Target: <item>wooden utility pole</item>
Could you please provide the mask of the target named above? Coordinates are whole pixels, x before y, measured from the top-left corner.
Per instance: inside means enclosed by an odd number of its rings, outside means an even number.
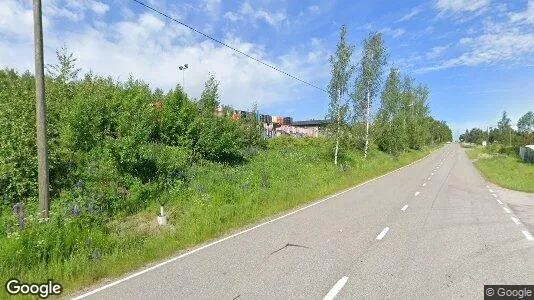
[[[48,154],[47,148],[46,127],[46,109],[45,94],[44,71],[43,44],[42,17],[41,4],[41,0],[33,0],[34,28],[35,60],[36,99],[36,116],[37,138],[38,171],[39,201],[40,216],[44,219],[48,218],[49,214],[49,189]]]

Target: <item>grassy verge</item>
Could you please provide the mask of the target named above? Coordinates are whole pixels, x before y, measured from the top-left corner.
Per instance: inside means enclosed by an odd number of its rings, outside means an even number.
[[[478,147],[476,148],[467,150],[467,153],[470,159],[474,160],[475,165],[487,180],[502,187],[513,190],[534,193],[534,164],[526,163],[516,156],[496,153],[493,149],[489,149],[482,147]]]
[[[167,192],[141,212],[134,215],[120,217],[100,223],[84,223],[83,216],[67,218],[63,217],[53,218],[40,231],[33,234],[27,230],[24,235],[13,234],[1,239],[0,260],[4,260],[0,278],[16,277],[25,282],[42,282],[50,278],[61,283],[68,293],[106,278],[116,277],[147,264],[177,253],[182,250],[226,234],[232,231],[378,176],[426,156],[433,148],[426,148],[421,151],[410,151],[394,157],[373,149],[367,160],[363,160],[360,151],[346,152],[338,166],[333,165],[328,148],[313,141],[293,141],[282,146],[271,145],[270,149],[259,153],[246,164],[235,166],[208,163],[192,167],[189,182],[177,182],[168,188]],[[31,261],[47,261],[40,263],[26,263],[33,254],[41,256],[48,251],[33,251],[36,246],[49,248],[50,253],[55,253],[56,246],[75,245],[80,248],[58,253],[71,253],[67,256],[38,257]],[[164,202],[170,219],[170,226],[159,227],[156,222],[157,202]],[[67,243],[65,236],[71,239],[88,239],[78,243]]]

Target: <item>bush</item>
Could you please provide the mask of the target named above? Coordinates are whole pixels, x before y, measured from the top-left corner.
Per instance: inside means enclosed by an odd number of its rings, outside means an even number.
[[[242,126],[240,122],[231,120],[227,118],[199,117],[192,126],[191,132],[196,139],[194,145],[194,151],[199,154],[204,158],[208,160],[226,163],[236,163],[241,162],[244,158],[244,152],[246,144]]]

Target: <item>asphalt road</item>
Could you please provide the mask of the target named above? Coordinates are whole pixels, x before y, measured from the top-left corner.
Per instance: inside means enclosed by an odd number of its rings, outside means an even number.
[[[79,297],[90,299],[304,299],[408,298],[483,298],[483,284],[534,284],[534,245],[528,223],[524,225],[522,218],[527,213],[515,214],[518,208],[514,194],[498,189],[484,180],[457,144],[449,144],[416,163],[380,178],[295,212],[206,245],[103,286],[79,293]]]

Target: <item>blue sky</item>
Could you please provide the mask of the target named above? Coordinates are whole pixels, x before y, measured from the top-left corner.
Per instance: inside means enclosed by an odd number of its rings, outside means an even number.
[[[329,79],[328,57],[335,49],[340,25],[348,25],[349,41],[356,45],[354,60],[358,59],[362,39],[371,31],[383,32],[389,53],[388,67],[395,66],[421,83],[427,84],[431,91],[430,106],[433,117],[449,122],[456,134],[474,126],[486,127],[497,122],[503,110],[507,110],[513,122],[529,110],[534,110],[534,0],[497,1],[491,0],[379,1],[274,1],[270,0],[244,1],[203,0],[198,1],[144,0],[149,4],[235,47],[314,84],[325,87]],[[130,74],[149,83],[153,87],[168,89],[183,80],[177,66],[187,63],[191,66],[185,73],[185,90],[194,97],[198,97],[209,74],[213,73],[220,82],[220,96],[223,103],[246,109],[257,101],[261,111],[275,115],[292,116],[296,119],[324,118],[328,102],[327,95],[264,67],[214,43],[183,27],[157,16],[130,0],[44,0],[45,61],[55,63],[54,50],[65,45],[74,53],[82,70],[126,80]],[[31,0],[0,0],[0,67],[33,70],[33,42]]]

